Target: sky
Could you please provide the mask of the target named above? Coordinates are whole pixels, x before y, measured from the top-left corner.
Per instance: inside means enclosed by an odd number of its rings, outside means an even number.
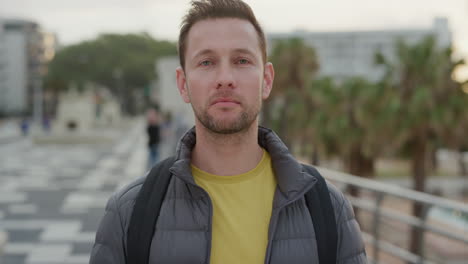
[[[468,60],[468,0],[352,0],[246,0],[250,5],[267,33],[287,32],[296,30],[317,31],[350,31],[373,30],[407,28],[426,28],[430,27],[435,17],[447,17],[453,36],[453,41],[456,54]],[[182,16],[189,6],[189,0],[82,0],[78,1],[62,0],[0,0],[0,17],[28,19],[38,22],[44,30],[56,33],[61,45],[67,45],[95,38],[102,32],[111,33],[147,32],[157,39],[166,39],[176,41]],[[458,73],[463,79],[468,78],[468,67]]]

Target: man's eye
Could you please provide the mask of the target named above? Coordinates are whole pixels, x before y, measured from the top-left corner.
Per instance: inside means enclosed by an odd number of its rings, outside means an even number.
[[[207,60],[203,61],[199,64],[203,66],[208,66],[212,65],[212,62]]]
[[[247,64],[250,62],[246,59],[239,59],[238,62],[240,64]]]

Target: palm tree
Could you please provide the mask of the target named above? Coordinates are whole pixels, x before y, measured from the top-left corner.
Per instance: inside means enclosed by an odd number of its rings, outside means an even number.
[[[447,138],[451,131],[462,118],[466,118],[467,102],[466,96],[460,95],[452,78],[454,70],[462,61],[452,62],[452,52],[451,48],[443,49],[439,48],[434,37],[430,36],[413,45],[409,45],[401,40],[397,42],[395,60],[387,58],[381,54],[376,54],[376,63],[385,66],[387,74],[384,81],[393,86],[397,92],[399,100],[397,120],[395,130],[400,137],[404,139],[401,147],[407,149],[411,159],[411,166],[413,177],[413,189],[424,192],[427,175],[428,159],[432,145],[436,142]],[[411,251],[418,253],[421,242],[417,239],[420,229],[414,228],[412,234]],[[413,204],[413,214],[419,218],[424,214],[422,204]]]
[[[381,141],[387,138],[393,138],[391,124],[396,109],[394,92],[385,85],[372,83],[360,77],[355,77],[346,80],[339,86],[330,79],[317,80],[310,88],[316,101],[316,110],[313,114],[312,126],[315,130],[316,142],[320,142],[324,150],[330,154],[336,154],[343,160],[347,173],[364,177],[374,177],[374,165],[376,158],[389,148],[383,148]]]
[[[346,171],[353,175],[370,178],[375,176],[375,161],[387,148],[382,147],[381,141],[390,137],[391,125],[390,121],[395,112],[392,91],[388,86],[372,83],[360,77],[354,77],[346,80],[339,85],[329,78],[320,79],[315,81],[310,88],[311,93],[316,101],[316,110],[312,115],[312,119],[309,125],[312,129],[313,142],[317,142],[328,155],[337,155],[343,162]],[[359,197],[359,189],[353,186],[349,186],[348,191],[353,197]],[[356,217],[359,221],[359,208],[354,207]]]
[[[312,100],[307,92],[307,84],[314,78],[319,67],[317,57],[315,51],[312,47],[308,46],[300,38],[293,38],[291,39],[277,40],[270,55],[270,61],[274,64],[276,72],[274,86],[272,92],[272,100],[265,102],[263,113],[263,123],[276,129],[288,147],[292,148],[293,144],[293,137],[296,133],[293,128],[298,124],[306,122],[304,114],[313,110],[313,105]],[[298,111],[296,110],[303,107],[304,111]]]

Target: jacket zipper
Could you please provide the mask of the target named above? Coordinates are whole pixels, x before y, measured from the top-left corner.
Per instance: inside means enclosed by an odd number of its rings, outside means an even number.
[[[187,183],[192,185],[201,190],[205,195],[205,196],[208,200],[209,209],[208,230],[208,239],[207,256],[207,260],[206,264],[209,264],[210,262],[211,257],[212,239],[212,224],[213,212],[213,208],[211,199],[209,195],[204,189],[197,185],[192,183],[187,182]]]
[[[213,208],[211,199],[209,195],[205,190],[200,187],[198,188],[202,189],[208,199],[209,207],[209,214],[208,233],[208,237],[209,241],[207,249],[207,263],[205,264],[209,264],[210,262],[211,257],[212,239],[212,224],[213,212]]]

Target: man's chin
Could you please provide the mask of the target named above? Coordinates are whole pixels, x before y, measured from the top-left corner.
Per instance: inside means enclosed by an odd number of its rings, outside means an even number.
[[[252,126],[253,122],[248,122],[245,120],[239,119],[233,120],[225,120],[227,119],[219,120],[211,120],[211,122],[208,122],[204,124],[205,127],[213,133],[226,135],[230,135],[243,132],[246,131]]]
[[[206,115],[197,115],[197,118],[201,125],[210,132],[215,134],[226,135],[230,135],[247,131],[255,122],[256,118],[249,117],[248,113],[227,113],[219,115],[218,113],[214,115],[204,114]]]
[[[245,124],[243,125],[238,124],[236,123],[232,124],[221,123],[223,124],[217,123],[218,124],[214,124],[207,128],[212,132],[213,132],[217,134],[222,134],[226,135],[235,134],[244,131],[248,128]]]

